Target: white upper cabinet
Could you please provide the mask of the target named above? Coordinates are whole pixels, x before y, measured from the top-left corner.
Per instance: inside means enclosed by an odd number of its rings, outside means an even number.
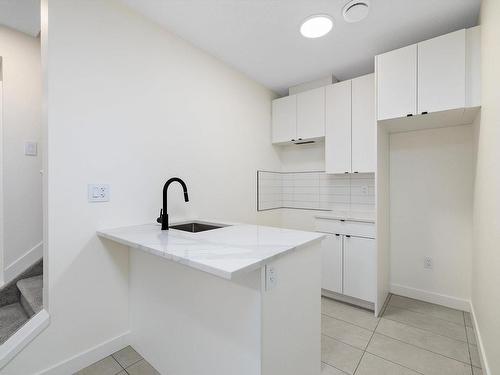
[[[289,96],[273,100],[272,105],[272,142],[277,143],[290,142],[291,140],[296,138],[297,126],[297,100],[296,95]]]
[[[398,127],[397,121],[385,121],[391,124],[390,131],[404,131],[435,127],[465,124],[470,123],[480,104],[480,28],[464,29],[377,56],[375,61],[376,65],[377,120],[400,119],[404,117],[419,115],[416,119],[411,120]],[[431,114],[423,120],[421,115]],[[460,110],[471,107],[471,111]],[[465,116],[468,111],[470,116]]]
[[[324,289],[338,293],[343,293],[342,284],[342,277],[343,261],[342,257],[343,249],[342,244],[343,240],[343,236],[338,234],[334,235],[329,235],[323,240],[321,245],[322,257],[322,289]]]
[[[297,140],[300,140],[325,137],[325,87],[321,87],[315,89],[303,92],[297,94],[297,132],[296,136]]]
[[[442,36],[418,43],[418,113],[421,114],[465,107],[466,83],[466,30],[460,30]]]
[[[375,171],[376,152],[375,148],[376,144],[375,97],[375,91],[374,74],[364,76],[327,86],[326,91],[326,123],[325,146],[325,172],[334,174],[345,173],[366,173]]]
[[[377,87],[377,103],[378,101],[377,116],[378,120],[382,120],[396,118],[404,117],[408,115],[415,115],[417,111],[417,45],[413,45],[402,48],[380,55],[376,57]]]
[[[326,87],[326,122],[325,145],[325,169],[327,173],[349,173],[351,170],[351,80],[330,85]]]
[[[352,80],[352,139],[351,143],[352,161],[352,172],[358,173],[374,172],[376,168],[376,130],[375,107],[375,85],[374,74],[370,74]]]

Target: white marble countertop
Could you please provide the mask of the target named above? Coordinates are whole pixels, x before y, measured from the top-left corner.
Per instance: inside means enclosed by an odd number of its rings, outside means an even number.
[[[105,238],[133,248],[141,250],[226,279],[231,279],[242,273],[252,271],[259,268],[277,257],[282,256],[300,246],[322,238],[324,234],[313,232],[309,232],[254,225],[237,224],[203,232],[193,233],[172,229],[162,232],[159,224],[146,224],[96,231],[99,237]],[[196,220],[189,220],[201,223],[214,224],[223,223],[219,222]],[[171,223],[174,225],[183,223]]]
[[[314,215],[316,218],[323,219],[332,219],[343,220],[364,222],[375,223],[375,212],[361,211],[331,211],[323,214]]]

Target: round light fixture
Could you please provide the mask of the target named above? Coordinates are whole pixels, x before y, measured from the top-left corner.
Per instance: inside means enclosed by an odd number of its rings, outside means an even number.
[[[309,38],[318,38],[323,36],[329,33],[333,26],[333,22],[331,17],[327,15],[314,15],[307,18],[302,24],[300,28],[300,32],[304,37]]]
[[[343,13],[343,17],[346,22],[351,23],[358,22],[366,18],[369,12],[369,0],[350,0],[344,7],[342,13]]]

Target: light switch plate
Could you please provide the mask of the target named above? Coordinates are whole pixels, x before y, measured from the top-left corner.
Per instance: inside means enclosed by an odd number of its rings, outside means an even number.
[[[24,154],[27,156],[37,156],[37,142],[30,141],[26,141],[25,143],[24,150]]]
[[[88,187],[88,198],[89,202],[106,202],[110,200],[110,190],[109,185],[105,184],[89,184]]]

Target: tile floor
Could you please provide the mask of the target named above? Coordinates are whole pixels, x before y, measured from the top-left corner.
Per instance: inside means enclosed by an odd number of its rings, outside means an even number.
[[[130,346],[128,346],[123,349],[103,359],[76,373],[75,375],[152,375],[159,375],[161,374],[157,371]]]
[[[372,312],[325,298],[322,299],[322,375],[343,375],[347,374],[366,375],[482,375],[481,366],[475,338],[475,333],[469,313],[399,296],[391,295],[382,318],[375,318]]]
[[[372,312],[325,298],[322,299],[322,354],[321,375],[419,375],[482,375],[481,366],[475,339],[475,332],[469,313],[403,297],[391,295],[382,318],[375,318]],[[129,346],[80,371],[76,375],[160,375],[157,371]]]

